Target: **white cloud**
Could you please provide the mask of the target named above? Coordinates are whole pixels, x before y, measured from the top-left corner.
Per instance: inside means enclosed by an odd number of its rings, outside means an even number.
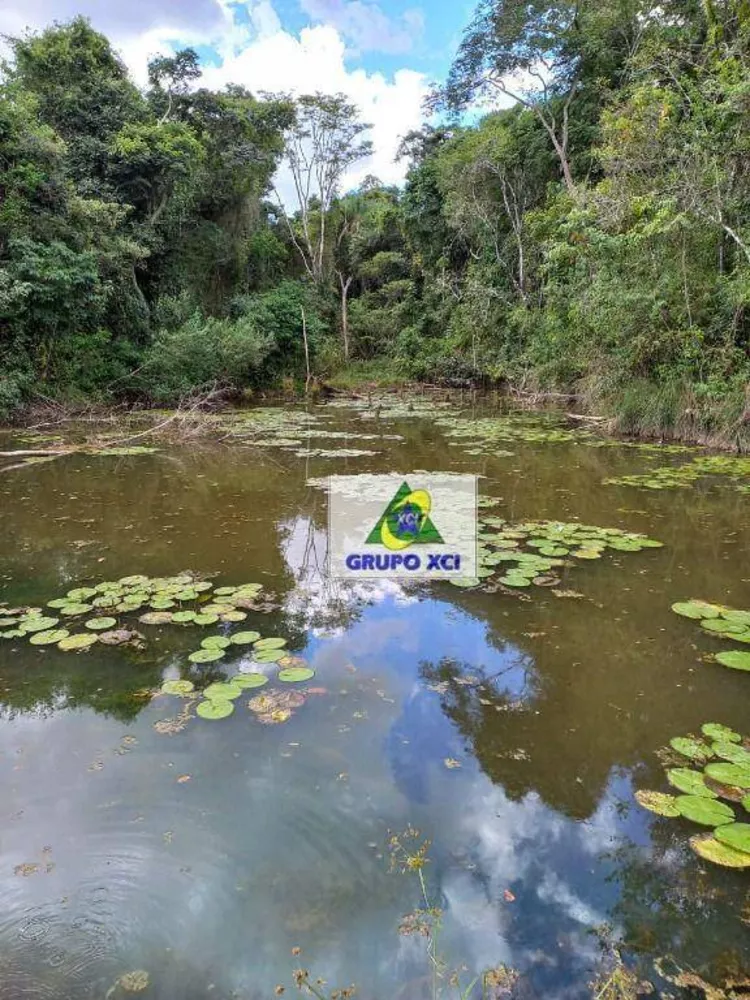
[[[349,69],[345,63],[346,45],[341,33],[333,25],[322,25],[303,29],[298,36],[282,29],[269,2],[254,3],[250,12],[256,31],[251,41],[241,49],[227,54],[220,66],[207,68],[203,80],[205,85],[218,88],[230,83],[242,84],[253,91],[268,91],[344,93],[360,110],[362,120],[372,125],[373,155],[355,166],[345,179],[344,188],[354,187],[370,173],[385,183],[396,184],[403,180],[406,164],[394,161],[401,137],[410,130],[419,127],[422,120],[422,103],[428,89],[427,78],[422,74],[406,68],[396,71],[391,80],[381,73],[369,73],[362,69]],[[282,196],[287,192],[282,181]]]
[[[90,16],[95,27],[107,33],[139,84],[146,84],[148,60],[155,55],[190,45],[210,46],[217,54],[220,64],[207,67],[201,84],[218,89],[235,82],[255,91],[344,93],[360,109],[362,120],[372,124],[373,155],[355,166],[344,180],[344,190],[355,186],[370,173],[388,185],[402,182],[407,164],[394,162],[401,136],[422,123],[421,105],[429,87],[425,75],[404,67],[391,76],[348,67],[346,35],[359,47],[398,51],[398,32],[407,31],[412,37],[422,22],[419,10],[407,11],[402,24],[394,25],[375,4],[334,0],[303,0],[316,18],[327,13],[336,23],[317,24],[296,34],[284,29],[271,0],[246,0],[242,5],[225,0],[160,0],[147,4],[142,0],[124,4],[103,4],[96,0],[34,0],[23,6],[19,0],[0,11],[0,31],[20,32],[26,24],[37,30],[54,20],[64,20],[79,11]],[[280,178],[282,197],[292,189]]]
[[[421,9],[415,8],[409,9],[397,20],[389,18],[376,3],[359,0],[300,0],[301,9],[314,21],[334,26],[356,49],[364,51],[369,50],[390,53],[401,53],[410,51],[424,31],[424,15]]]

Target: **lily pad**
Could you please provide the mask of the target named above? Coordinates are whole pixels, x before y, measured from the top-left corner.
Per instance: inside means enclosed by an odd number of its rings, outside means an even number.
[[[69,590],[67,594],[67,598],[70,603],[82,602],[95,595],[97,592],[94,588],[84,587]]]
[[[44,631],[48,631],[58,624],[59,618],[36,616],[35,617],[27,618],[20,623],[19,628],[25,633],[30,633]]]
[[[716,795],[706,786],[703,773],[685,768],[676,768],[674,769],[669,769],[666,774],[668,780],[671,785],[687,795],[692,796],[699,796],[709,798],[716,798]]]
[[[750,752],[737,744],[728,741],[715,743],[712,747],[713,755],[721,758],[726,761],[750,770]]]
[[[231,701],[238,697],[242,694],[242,687],[231,682],[218,682],[208,685],[203,692],[204,697],[211,700],[227,701]]]
[[[250,673],[244,674],[240,673],[235,675],[230,679],[230,683],[243,689],[247,689],[258,688],[264,686],[269,682],[269,678],[265,675],[260,673]]]
[[[140,616],[138,620],[141,623],[151,625],[166,625],[172,623],[175,617],[170,612],[164,611],[152,611]]]
[[[718,742],[722,742],[726,741],[739,743],[742,739],[740,734],[721,724],[715,723],[706,723],[701,727],[701,731],[704,735],[713,740]]]
[[[287,644],[287,640],[279,637],[272,637],[268,638],[262,638],[256,641],[254,649],[258,650],[282,649]]]
[[[231,644],[230,639],[224,636],[211,636],[202,640],[201,647],[205,649],[213,649],[226,650]]]
[[[100,617],[90,619],[85,622],[85,627],[93,631],[106,631],[112,629],[117,624],[117,620],[112,617]]]
[[[193,663],[200,664],[213,662],[220,659],[224,656],[224,651],[220,649],[200,649],[189,655],[188,660]]]
[[[315,675],[315,671],[308,667],[289,667],[279,671],[278,676],[278,680],[285,683],[297,683],[306,681],[312,679]]]
[[[255,643],[260,637],[260,633],[251,631],[247,631],[245,632],[240,632],[233,635],[230,638],[231,643],[237,645],[247,645]]]
[[[188,680],[170,680],[163,683],[161,690],[164,694],[181,696],[189,694],[194,691],[194,683]]]
[[[230,716],[234,711],[234,706],[232,702],[227,700],[212,699],[208,699],[199,703],[196,709],[197,715],[204,719],[211,720],[219,720]]]
[[[257,663],[265,663],[276,662],[282,659],[287,655],[285,650],[281,649],[272,649],[263,649],[258,652],[253,652],[253,657]],[[257,649],[257,644],[255,648]]]
[[[218,623],[218,615],[211,613],[196,613],[193,618],[193,623],[200,626],[209,626]]]
[[[729,846],[736,850],[748,853],[750,861],[750,824],[742,823],[733,823],[722,827],[716,831],[715,835],[720,842]]]
[[[171,621],[178,624],[190,624],[195,621],[196,613],[188,610],[180,611],[171,614]]]
[[[59,609],[61,615],[68,617],[78,616],[86,613],[92,610],[92,605],[83,603],[68,603]]]
[[[672,605],[672,611],[684,617],[696,620],[705,620],[719,617],[720,613],[720,607],[700,600],[691,600],[687,602],[679,602]]]
[[[706,775],[718,782],[744,789],[750,789],[750,769],[730,763],[714,763],[706,766],[705,771]]]
[[[58,648],[64,651],[81,651],[89,648],[98,641],[97,635],[85,634],[77,634],[75,635],[70,635],[58,642]]]
[[[738,869],[750,867],[750,854],[736,850],[718,840],[714,834],[701,834],[690,837],[690,845],[693,851],[705,860],[725,867]]]
[[[70,634],[66,629],[54,629],[33,634],[29,640],[30,644],[35,645],[49,645],[58,643],[64,639],[68,638]]]
[[[738,650],[726,651],[716,654],[715,658],[717,662],[726,667],[733,669],[744,671],[750,671],[750,652],[746,652]]]
[[[635,792],[635,799],[642,807],[658,815],[673,818],[679,816],[679,811],[676,804],[676,797],[671,795],[659,792],[646,790],[639,790]]]
[[[676,802],[677,809],[682,816],[694,822],[704,825],[714,827],[733,822],[735,818],[733,810],[726,804],[714,799],[709,799],[703,796],[683,795],[677,797]]]
[[[684,737],[678,737],[670,740],[670,745],[675,751],[688,758],[702,763],[710,759],[712,755],[711,749],[700,741]]]
[[[247,619],[247,613],[243,611],[233,609],[232,611],[226,612],[220,615],[220,621],[224,623],[238,623]]]

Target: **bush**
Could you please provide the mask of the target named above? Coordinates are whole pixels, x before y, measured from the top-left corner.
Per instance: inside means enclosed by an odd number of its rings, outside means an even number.
[[[160,330],[146,353],[138,384],[141,390],[150,400],[159,404],[174,405],[191,392],[215,385],[230,391],[239,391],[249,385],[257,384],[267,358],[277,348],[274,339],[270,334],[260,332],[252,318],[244,317],[235,321],[224,319],[206,318],[196,312],[186,323],[174,330]]]

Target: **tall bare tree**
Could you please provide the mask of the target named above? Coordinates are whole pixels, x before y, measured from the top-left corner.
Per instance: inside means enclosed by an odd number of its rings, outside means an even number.
[[[330,212],[344,176],[349,168],[372,152],[372,143],[363,136],[371,126],[360,121],[357,107],[342,94],[328,95],[316,94],[297,97],[295,119],[285,136],[285,160],[292,177],[296,201],[296,213],[291,217],[275,191],[281,214],[286,221],[291,238],[301,258],[308,276],[318,285],[323,285],[327,277],[326,256],[327,225]]]

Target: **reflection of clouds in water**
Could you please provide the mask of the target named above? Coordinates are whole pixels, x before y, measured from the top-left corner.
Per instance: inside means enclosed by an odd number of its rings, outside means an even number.
[[[284,607],[286,613],[302,620],[314,635],[344,635],[347,618],[352,610],[364,604],[376,604],[391,599],[402,606],[417,602],[417,597],[408,594],[397,580],[386,579],[374,581],[345,581],[329,579],[327,572],[327,533],[315,527],[313,519],[303,516],[281,524],[281,554],[298,584],[285,598]]]

